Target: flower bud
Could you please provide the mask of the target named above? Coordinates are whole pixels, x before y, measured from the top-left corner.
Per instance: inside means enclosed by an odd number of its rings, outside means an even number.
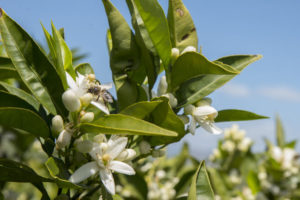
[[[71,140],[72,134],[73,133],[67,130],[63,130],[59,135],[58,139],[56,141],[56,147],[59,149],[61,149],[69,145]]]
[[[133,149],[126,149],[125,151],[127,152],[127,156],[125,160],[125,161],[129,161],[135,158],[136,154],[136,151]]]
[[[178,116],[182,121],[184,124],[188,124],[189,122],[189,118],[185,115],[178,115]]]
[[[72,90],[68,90],[63,93],[62,98],[64,105],[68,111],[73,112],[79,111],[81,106],[81,103],[79,99]]]
[[[88,74],[87,77],[88,80],[92,82],[96,79],[95,74]]]
[[[90,152],[93,146],[93,143],[91,141],[87,140],[76,140],[75,145],[76,149],[80,152],[82,153],[86,153]]]
[[[146,141],[144,140],[140,142],[139,145],[139,149],[141,154],[146,154],[150,153],[151,149],[151,145]]]
[[[202,99],[196,103],[196,107],[204,106],[207,105],[211,105],[212,103],[212,99],[207,97]]]
[[[81,117],[80,122],[85,123],[92,122],[94,119],[94,113],[92,112],[88,112],[86,113]]]
[[[105,135],[103,134],[99,134],[95,136],[94,136],[93,140],[95,141],[93,142],[99,143],[99,144],[107,141]]]
[[[188,105],[184,107],[184,113],[187,115],[192,115],[195,109],[195,106],[191,105]]]
[[[178,48],[172,48],[171,52],[172,52],[171,56],[172,64],[174,64],[174,63],[180,54],[180,52]]]
[[[157,157],[161,157],[165,155],[165,151],[161,149],[159,150],[153,150],[152,153],[152,157],[157,158]]]
[[[193,46],[188,46],[180,53],[183,54],[187,52],[196,52],[196,48]]]
[[[166,94],[168,85],[166,80],[166,76],[162,76],[159,83],[157,91],[158,94],[156,95],[161,96],[164,94]]]
[[[173,94],[172,93],[168,93],[163,95],[161,95],[168,98],[169,100],[170,106],[173,108],[177,106],[177,100]]]
[[[93,99],[93,95],[91,93],[88,93],[84,94],[84,95],[80,97],[80,100],[83,106],[88,106],[92,100]]]
[[[52,120],[52,125],[51,130],[56,134],[57,134],[63,131],[64,127],[64,123],[62,117],[59,115],[57,115],[53,117]]]

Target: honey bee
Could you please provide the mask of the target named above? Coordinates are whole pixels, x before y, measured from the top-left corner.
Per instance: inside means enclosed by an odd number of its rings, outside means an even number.
[[[96,102],[97,101],[98,101],[100,97],[102,98],[105,103],[112,103],[113,101],[112,95],[106,90],[104,89],[100,89],[102,88],[98,85],[95,85],[88,88],[87,92],[92,94],[96,96],[97,96]]]

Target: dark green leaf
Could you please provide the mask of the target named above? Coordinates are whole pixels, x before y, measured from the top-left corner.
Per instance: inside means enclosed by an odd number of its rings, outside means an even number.
[[[43,137],[45,138],[49,136],[49,129],[46,123],[40,116],[33,112],[33,111],[21,108],[11,107],[1,107],[0,110],[0,123],[1,125],[13,128],[17,128],[28,132],[38,137]]]
[[[156,125],[140,119],[133,117],[121,114],[111,114],[103,117],[97,120],[92,123],[83,123],[80,127],[81,131],[85,132],[98,134],[101,133],[108,134],[131,135],[141,135],[156,136],[154,135],[161,136],[170,136],[174,137],[177,136],[177,133],[160,127]]]
[[[198,39],[195,26],[193,22],[192,18],[189,12],[182,2],[182,0],[169,0],[168,17],[168,21],[170,32],[171,39],[173,47],[177,47],[180,51],[184,50],[187,46],[192,46],[196,48],[197,50],[198,46]]]
[[[120,112],[120,114],[129,115],[140,119],[144,119],[149,116],[150,116],[152,112],[156,109],[158,105],[159,105],[164,102],[162,101],[153,101],[149,102],[147,101],[143,101],[131,105],[127,107]]]
[[[94,74],[94,70],[93,69],[89,63],[84,63],[77,65],[75,68],[75,70],[76,72],[81,74],[84,75],[90,74]]]
[[[1,8],[0,13],[0,26],[1,36],[8,55],[12,60],[15,67],[23,81],[33,94],[50,113],[54,114],[58,113],[65,115],[66,111],[63,105],[61,97],[64,90],[62,83],[55,69],[49,61],[47,57],[40,48],[26,32],[15,22],[11,18],[7,16],[5,12]]]
[[[35,110],[31,105],[22,99],[17,96],[14,95],[0,90],[0,107],[14,107],[23,108],[31,110]]]
[[[12,78],[18,79],[20,78],[10,58],[6,57],[1,57],[0,55],[0,80],[2,80]]]
[[[192,104],[196,102],[205,97],[223,85],[230,80],[236,76],[234,75],[202,75],[204,76],[197,77],[183,83],[180,87],[176,92],[176,96],[179,102],[178,106],[180,107],[184,106],[188,104]],[[258,60],[263,56],[260,55],[235,55],[233,56],[229,56],[218,59],[217,61],[227,65],[229,65],[239,72],[240,72],[248,65]]]
[[[182,82],[189,80],[198,76],[208,74],[216,74],[221,75],[236,74],[239,72],[230,66],[219,62],[218,63],[214,62],[211,62],[205,58],[202,54],[195,52],[187,52],[179,56],[175,62],[171,72],[171,85],[174,91]]]
[[[218,115],[215,120],[215,122],[219,122],[234,121],[239,121],[254,120],[263,119],[267,119],[268,117],[260,115],[258,115],[254,113],[248,111],[233,109],[227,109],[229,110],[224,110],[218,111]]]

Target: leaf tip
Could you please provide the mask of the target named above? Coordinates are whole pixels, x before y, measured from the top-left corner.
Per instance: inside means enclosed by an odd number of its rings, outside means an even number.
[[[3,13],[3,9],[1,7],[0,9],[0,17],[2,17]]]

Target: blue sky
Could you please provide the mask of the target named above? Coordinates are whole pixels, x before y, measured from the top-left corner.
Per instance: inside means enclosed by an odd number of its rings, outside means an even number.
[[[226,86],[212,94],[213,104],[218,110],[232,108],[236,108],[248,110],[271,117],[271,119],[265,120],[239,123],[240,127],[248,131],[248,135],[256,141],[256,150],[263,149],[262,141],[263,137],[274,138],[274,117],[277,112],[281,117],[289,139],[299,138],[298,127],[300,120],[299,114],[300,110],[300,65],[299,61],[300,51],[300,27],[299,23],[300,15],[300,1],[294,0],[287,1],[277,0],[258,0],[246,1],[230,0],[222,1],[212,0],[208,1],[198,0],[185,0],[184,2],[194,19],[199,39],[199,44],[203,49],[203,54],[211,60],[224,56],[234,54],[263,54],[263,58],[247,68]],[[109,70],[109,60],[106,45],[105,35],[108,25],[104,10],[100,0],[54,0],[50,1],[32,0],[0,0],[0,6],[14,19],[20,24],[37,40],[45,43],[40,23],[41,21],[50,31],[50,21],[52,20],[57,28],[65,27],[66,43],[71,47],[79,47],[82,53],[88,53],[89,57],[83,61],[91,63],[95,69],[97,77],[103,82],[111,82],[111,74]],[[196,136],[188,136],[184,139],[190,142],[193,153],[201,159],[216,146],[217,137],[203,131],[199,130]],[[124,15],[126,19],[130,22],[125,0],[111,0]],[[167,9],[167,0],[160,0],[164,9]],[[180,144],[171,146],[172,152],[176,152]],[[223,123],[220,127],[229,127],[231,123]]]

